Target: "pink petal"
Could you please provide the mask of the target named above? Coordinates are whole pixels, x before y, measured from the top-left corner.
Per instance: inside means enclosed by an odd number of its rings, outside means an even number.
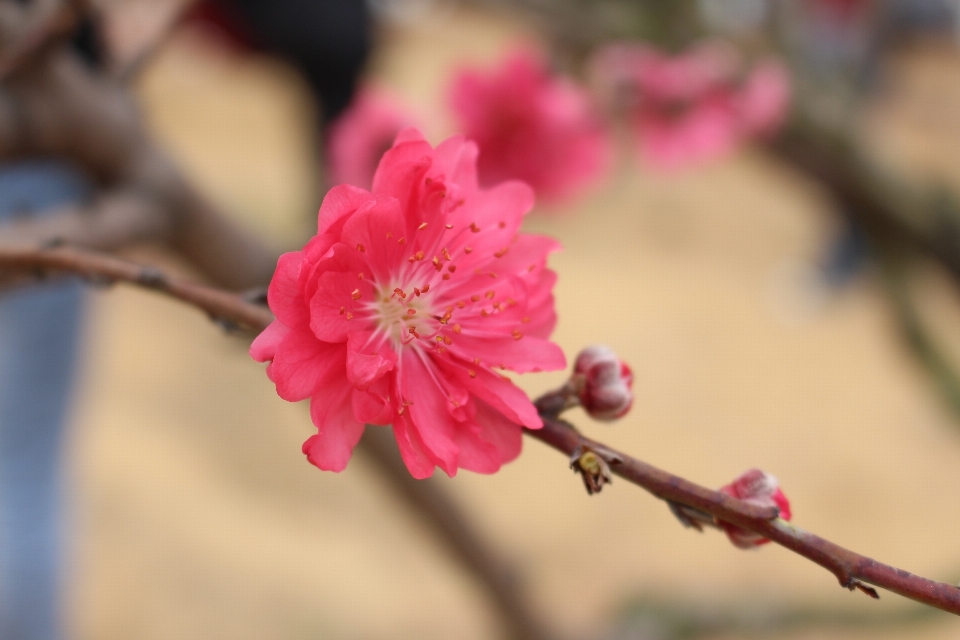
[[[397,242],[406,235],[406,226],[399,202],[394,198],[386,196],[378,196],[374,205],[353,215],[344,226],[341,241],[348,247],[363,247],[364,261],[370,266],[373,277],[382,282],[388,281],[405,255],[407,247]]]
[[[369,86],[359,89],[348,110],[330,126],[328,137],[329,164],[334,183],[346,183],[369,189],[376,168],[384,151],[391,146],[398,132],[413,123],[414,118],[387,93],[375,88]]]
[[[308,310],[299,283],[300,273],[304,258],[304,251],[286,253],[280,256],[277,267],[268,289],[268,304],[275,316],[285,324],[292,327],[305,326],[309,321]]]
[[[264,362],[273,359],[280,343],[289,332],[290,328],[282,323],[278,320],[275,320],[255,338],[251,345],[249,352],[252,358],[258,362]]]
[[[459,448],[458,467],[479,473],[491,474],[499,470],[502,464],[500,452],[497,447],[484,439],[481,435],[481,427],[477,424],[464,425],[458,432],[456,441]],[[520,429],[518,425],[513,425],[515,430],[519,433]]]
[[[292,329],[280,343],[274,356],[270,374],[277,387],[277,392],[280,397],[291,402],[299,401],[318,393],[327,385],[341,377],[345,366],[346,352],[345,345],[328,343],[317,339],[310,331],[305,329]]]
[[[542,427],[542,420],[527,395],[510,381],[484,368],[475,368],[476,377],[470,377],[466,367],[450,363],[443,367],[449,377],[454,379],[471,394],[484,401],[511,421],[535,430]]]
[[[508,419],[485,402],[476,400],[476,421],[481,427],[480,437],[496,449],[501,465],[517,458],[522,448],[522,427]]]
[[[355,273],[329,271],[319,275],[317,291],[310,302],[310,328],[319,339],[329,342],[342,342],[346,340],[349,333],[365,329],[370,325],[365,321],[366,313],[361,306],[373,298],[374,289],[368,280],[360,280]],[[354,299],[354,291],[360,292],[360,298]]]
[[[416,186],[420,179],[431,163],[432,148],[425,140],[401,142],[385,153],[374,176],[373,187],[374,193],[396,197],[405,206],[412,194],[416,192]]]
[[[439,144],[435,150],[435,159],[434,164],[448,180],[459,185],[466,193],[473,193],[478,189],[476,165],[479,151],[476,143],[466,139],[462,136],[453,136]]]
[[[435,459],[436,463],[450,476],[456,475],[459,448],[456,443],[458,423],[450,414],[451,400],[451,392],[444,388],[437,371],[432,371],[426,355],[407,349],[401,357],[398,381],[402,397],[401,402],[411,402],[406,408],[409,422],[419,434],[426,448]]]
[[[422,479],[432,476],[436,465],[433,459],[427,451],[417,431],[405,418],[399,416],[394,420],[393,427],[394,433],[402,459],[413,477],[418,479]]]
[[[470,361],[475,357],[481,357],[483,361],[499,366],[503,364],[507,369],[520,373],[562,370],[566,367],[565,355],[559,346],[545,339],[524,335],[519,340],[509,335],[502,338],[474,337],[465,332],[457,337],[450,349],[453,353],[461,356],[466,361]],[[518,324],[518,330],[522,332],[526,325]]]
[[[542,338],[549,337],[555,328],[557,321],[553,292],[554,286],[557,280],[557,273],[551,270],[547,269],[541,271],[538,281],[530,287],[527,302],[527,312],[530,322],[525,325],[524,334]]]
[[[367,331],[349,333],[347,340],[346,372],[348,381],[357,388],[362,390],[367,388],[387,373],[395,368],[397,357],[392,348],[378,340],[371,345],[371,332]]]
[[[352,396],[352,408],[355,419],[368,424],[379,425],[389,425],[396,413],[390,395],[391,381],[386,377],[379,380],[366,390],[354,389]]]
[[[332,188],[325,196],[318,213],[318,235],[329,233],[335,233],[339,230],[336,225],[343,221],[344,217],[352,213],[365,202],[373,198],[371,193],[356,186],[344,184]]]
[[[409,142],[425,142],[425,139],[422,133],[415,127],[410,126],[402,129],[398,132],[394,141],[394,146]]]
[[[324,391],[311,398],[311,417],[319,432],[304,443],[303,450],[309,461],[322,470],[341,471],[345,468],[364,429],[365,424],[354,419],[351,403],[351,387],[347,383],[336,385],[329,385]]]

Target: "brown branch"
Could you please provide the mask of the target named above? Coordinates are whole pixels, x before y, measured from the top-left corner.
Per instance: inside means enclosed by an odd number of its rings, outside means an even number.
[[[822,566],[835,575],[842,586],[877,596],[866,582],[914,600],[960,616],[960,588],[921,577],[858,554],[817,536],[779,518],[776,509],[759,507],[668,473],[601,443],[585,437],[556,416],[564,401],[555,402],[555,393],[539,399],[536,403],[544,419],[543,429],[525,431],[526,435],[539,440],[568,456],[590,452],[600,457],[613,473],[665,500],[691,508],[758,534]],[[212,316],[256,329],[265,328],[273,318],[270,312],[238,295],[168,277],[160,271],[84,250],[70,248],[38,249],[0,249],[0,269],[30,270],[43,269],[78,273],[82,275],[120,280],[161,291],[204,310]],[[443,509],[427,508],[441,518]]]
[[[932,581],[858,554],[817,536],[777,517],[776,509],[766,509],[733,498],[725,494],[700,486],[656,468],[596,441],[584,437],[570,425],[546,414],[543,429],[527,430],[526,434],[570,456],[583,451],[593,451],[607,463],[613,473],[647,490],[659,498],[691,507],[763,536],[833,572],[843,587],[862,590],[875,597],[863,583],[869,583],[925,604],[960,615],[960,588],[949,584]]]
[[[529,605],[516,572],[482,537],[467,517],[434,480],[417,480],[411,477],[399,454],[395,441],[389,431],[381,427],[368,427],[358,447],[358,451],[374,460],[378,471],[386,477],[389,485],[407,501],[410,507],[424,517],[452,553],[487,589],[507,628],[508,637],[518,640],[547,640],[553,636]]]
[[[922,189],[880,171],[860,153],[854,142],[807,119],[798,118],[792,127],[768,147],[777,157],[822,185],[836,201],[844,215],[848,216],[867,233],[873,244],[907,248],[933,258],[945,267],[956,283],[960,283],[960,203],[945,189],[930,188]]]
[[[266,327],[273,319],[273,315],[267,308],[249,302],[241,295],[194,283],[168,275],[158,269],[87,250],[72,247],[32,248],[0,246],[0,269],[30,275],[62,272],[78,274],[96,282],[125,282],[164,293],[205,311],[211,318],[259,331]]]
[[[25,158],[54,157],[70,162],[106,190],[135,192],[155,202],[157,214],[165,218],[157,223],[170,230],[165,239],[172,248],[213,282],[226,287],[239,289],[266,284],[276,264],[276,253],[234,222],[196,190],[148,134],[127,87],[84,64],[67,47],[53,47],[4,80],[0,97],[0,161],[17,161]],[[14,27],[16,21],[0,11],[0,34]]]
[[[129,60],[125,61],[113,71],[114,77],[119,81],[126,84],[133,82],[150,62],[163,48],[169,41],[176,30],[183,22],[193,8],[199,0],[184,0],[171,13],[158,28],[150,40],[142,46],[138,52]]]

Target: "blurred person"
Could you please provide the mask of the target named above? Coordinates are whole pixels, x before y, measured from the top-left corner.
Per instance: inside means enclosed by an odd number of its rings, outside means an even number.
[[[81,283],[74,279],[60,279],[51,282],[7,291],[0,295],[0,638],[7,640],[52,640],[60,637],[59,621],[61,576],[62,500],[61,492],[62,446],[73,376],[82,329],[84,298]],[[83,177],[67,164],[52,160],[0,165],[0,223],[18,216],[42,215],[44,211],[81,200],[91,191]]]
[[[334,121],[348,106],[372,46],[371,16],[365,0],[203,0],[190,13],[187,19],[220,35],[240,51],[260,51],[276,55],[286,60],[302,73],[312,90],[320,106],[321,123],[324,127]]]

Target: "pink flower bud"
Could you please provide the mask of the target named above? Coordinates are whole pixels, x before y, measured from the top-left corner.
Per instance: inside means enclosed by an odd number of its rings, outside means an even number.
[[[757,469],[752,469],[745,472],[732,483],[720,488],[720,492],[756,505],[766,507],[777,507],[780,511],[780,517],[789,521],[791,517],[790,503],[779,487],[779,482],[774,476]],[[727,534],[732,543],[739,548],[747,549],[768,543],[769,539],[734,525],[724,522],[719,523]]]
[[[573,383],[581,404],[590,416],[599,420],[611,421],[622,417],[630,410],[633,400],[632,388],[633,374],[628,365],[620,360],[610,348],[600,345],[595,345],[584,349],[577,358],[574,369]]]

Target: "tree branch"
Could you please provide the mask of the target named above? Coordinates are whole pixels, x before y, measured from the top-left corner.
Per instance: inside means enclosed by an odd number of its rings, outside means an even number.
[[[538,399],[536,404],[544,420],[543,429],[525,430],[526,434],[571,457],[590,452],[602,459],[613,473],[665,500],[687,507],[761,535],[825,568],[836,576],[842,586],[877,596],[865,582],[914,600],[960,616],[960,588],[921,577],[853,552],[780,519],[776,510],[757,506],[685,480],[584,436],[557,416],[564,402],[556,402],[556,392]],[[21,271],[37,269],[77,273],[90,277],[103,277],[161,291],[204,310],[213,317],[259,330],[264,328],[273,320],[270,312],[238,295],[172,278],[153,268],[138,265],[85,250],[71,248],[35,249],[5,249],[0,246],[0,269]]]
[[[259,331],[266,327],[273,319],[273,315],[266,307],[251,303],[241,295],[198,284],[168,275],[154,267],[141,265],[111,256],[73,247],[31,248],[0,246],[0,270],[29,275],[45,275],[49,273],[74,273],[96,282],[113,282],[120,281],[161,292],[203,310],[214,320]]]
[[[878,586],[908,598],[960,616],[960,588],[949,584],[932,581],[858,554],[817,536],[777,517],[776,509],[761,508],[670,474],[596,441],[584,437],[570,425],[546,414],[543,429],[527,430],[526,434],[570,456],[585,451],[592,451],[606,462],[613,473],[645,489],[657,497],[702,511],[716,518],[758,534],[816,563],[833,573],[843,587],[860,590],[877,597],[865,583]]]

